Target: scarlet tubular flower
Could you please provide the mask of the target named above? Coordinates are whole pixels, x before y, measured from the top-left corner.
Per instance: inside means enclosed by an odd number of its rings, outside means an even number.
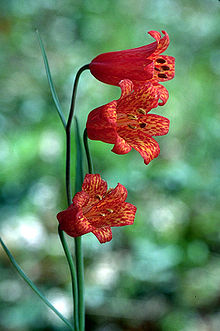
[[[98,108],[97,108],[90,112],[87,122],[87,133],[89,138],[93,140],[100,140],[107,143],[114,144],[112,151],[118,154],[126,154],[133,148],[140,153],[147,165],[150,161],[158,156],[160,151],[159,144],[151,136],[159,136],[167,134],[169,129],[169,121],[167,118],[157,115],[148,113],[151,109],[157,107],[158,103],[159,95],[157,88],[151,83],[146,83],[133,91],[133,83],[129,80],[124,80],[119,83],[122,92],[120,98]]]
[[[99,55],[93,59],[89,66],[91,73],[99,80],[107,84],[119,86],[120,81],[124,79],[128,79],[132,81],[135,89],[136,88],[149,81],[158,89],[159,96],[162,101],[158,104],[163,106],[166,102],[169,96],[167,89],[158,83],[169,80],[173,78],[175,74],[175,58],[170,56],[161,55],[167,48],[169,44],[169,35],[163,30],[164,37],[161,38],[161,34],[157,31],[150,31],[148,32],[156,41],[148,45],[136,48],[121,51],[104,53]]]
[[[86,174],[82,187],[82,191],[78,192],[73,199],[73,203],[65,210],[57,214],[57,218],[60,224],[60,229],[64,231],[69,235],[73,237],[81,236],[87,233],[92,232],[98,239],[100,243],[104,243],[112,239],[112,234],[111,227],[124,226],[133,224],[136,211],[136,207],[129,203],[125,202],[127,195],[127,190],[123,185],[118,184],[115,189],[111,189],[107,190],[107,183],[103,180],[99,174]]]

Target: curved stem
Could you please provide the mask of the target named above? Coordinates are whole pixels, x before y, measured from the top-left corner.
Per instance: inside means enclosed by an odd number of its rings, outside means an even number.
[[[79,330],[78,315],[78,296],[77,279],[76,272],[73,260],[68,248],[68,246],[63,232],[58,226],[58,231],[61,242],[67,259],[71,275],[72,286],[73,298],[74,318],[74,322],[75,330],[77,331]]]
[[[74,83],[72,95],[70,110],[68,119],[66,129],[70,129],[73,115],[74,113],[75,103],[76,95],[79,79],[80,76],[82,72],[88,69],[89,69],[89,64],[85,64],[87,65],[82,66],[78,71],[75,78]]]
[[[92,174],[94,172],[93,167],[92,159],[91,156],[89,148],[88,141],[87,129],[85,129],[84,132],[83,138],[84,144],[87,160],[88,166],[88,170],[89,174]]]
[[[76,95],[79,79],[80,76],[83,71],[89,69],[89,65],[87,64],[80,68],[77,73],[75,79],[73,88],[71,104],[67,124],[65,129],[66,133],[66,191],[67,195],[68,207],[71,203],[71,199],[72,195],[70,179],[70,172],[71,152],[71,131],[70,131],[74,112]]]
[[[4,243],[2,239],[0,237],[0,242],[3,248],[11,262],[18,272],[19,274],[23,279],[31,288],[41,299],[62,321],[73,331],[74,331],[74,328],[73,327],[67,319],[50,303],[37,287],[29,278],[23,271],[17,263],[11,253],[7,247]]]

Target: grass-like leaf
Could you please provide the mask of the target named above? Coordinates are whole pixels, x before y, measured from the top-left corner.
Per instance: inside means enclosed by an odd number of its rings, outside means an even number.
[[[5,252],[13,265],[23,279],[31,288],[40,298],[61,320],[73,331],[74,331],[74,328],[73,327],[67,319],[58,311],[57,310],[46,298],[37,287],[29,278],[23,271],[17,263],[11,253],[7,247],[4,243],[2,239],[0,237],[0,242]]]
[[[66,127],[66,123],[61,107],[56,91],[52,80],[51,74],[47,57],[43,43],[39,33],[37,29],[36,31],[37,35],[40,46],[41,51],[44,62],[46,72],[49,85],[54,102],[60,118],[64,127],[65,129]]]

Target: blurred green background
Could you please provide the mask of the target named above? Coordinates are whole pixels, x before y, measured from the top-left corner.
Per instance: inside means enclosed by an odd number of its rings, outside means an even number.
[[[0,83],[1,87],[0,110],[0,132],[1,235],[18,262],[56,307],[67,317],[71,317],[71,290],[69,273],[57,233],[56,213],[66,207],[64,176],[65,162],[65,134],[56,112],[50,93],[35,31],[38,27],[44,42],[57,92],[66,116],[69,109],[73,80],[78,68],[89,62],[99,53],[136,47],[153,42],[152,38],[145,33],[150,30],[166,30],[169,34],[171,42],[166,54],[176,57],[176,76],[174,80],[164,83],[171,96],[165,107],[160,107],[154,112],[170,119],[171,125],[169,135],[158,138],[162,151],[159,157],[146,166],[138,153],[133,151],[123,156],[112,154],[110,145],[94,141],[90,143],[95,169],[113,188],[119,182],[125,185],[129,192],[128,201],[136,205],[138,209],[134,226],[113,229],[113,241],[102,246],[91,233],[83,237],[85,260],[86,304],[86,330],[103,331],[139,330],[158,331],[220,331],[220,111],[219,79],[220,71],[220,2],[216,0],[87,0],[81,1],[71,0],[1,0],[0,21]],[[2,248],[0,254],[0,303],[0,330],[7,331],[67,330],[62,322],[49,310],[44,305],[19,277],[10,264]],[[78,90],[76,111],[82,133],[89,111],[120,96],[119,88],[102,84],[86,71],[81,78]],[[74,241],[69,237],[70,246],[74,249]]]

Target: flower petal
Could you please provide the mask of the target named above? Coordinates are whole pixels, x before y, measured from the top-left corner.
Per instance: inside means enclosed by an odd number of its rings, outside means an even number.
[[[89,139],[95,140],[99,140],[105,142],[114,144],[116,140],[117,135],[116,128],[116,124],[117,116],[116,109],[117,103],[114,99],[114,101],[102,106],[95,109],[89,113],[86,126]]]
[[[148,33],[154,38],[155,38],[158,44],[157,48],[156,49],[153,53],[152,55],[153,57],[157,55],[158,55],[163,52],[168,48],[169,44],[169,37],[166,31],[162,31],[162,32],[164,35],[163,39],[158,31],[149,31]],[[151,59],[151,56],[150,57]]]
[[[100,175],[98,174],[86,174],[82,187],[83,192],[84,191],[91,197],[99,196],[100,195],[101,197],[106,193],[107,189],[107,185],[106,181],[102,180]]]
[[[110,241],[112,238],[112,232],[110,227],[102,227],[104,228],[97,229],[92,231],[92,232],[97,238],[100,242],[100,243],[104,243]]]
[[[136,207],[129,203],[125,202],[120,205],[121,206],[115,205],[117,204],[111,206],[113,211],[112,213],[108,213],[105,218],[105,224],[107,224],[112,227],[116,227],[128,225],[132,225],[134,222],[135,215],[136,211]]]
[[[77,237],[92,231],[94,228],[83,214],[82,209],[80,209],[72,205],[70,207],[63,211],[57,214],[57,218],[60,224],[60,229],[64,231],[69,235],[73,237]]]
[[[159,99],[163,101],[161,102],[159,102],[158,105],[161,106],[165,105],[169,97],[169,93],[167,89],[162,85],[156,82],[153,82],[153,85],[157,88],[159,95]]]
[[[151,137],[146,135],[144,132],[137,130],[132,130],[130,131],[124,131],[123,133],[123,137],[129,145],[139,152],[142,157],[143,157],[145,165],[146,164],[147,164],[152,160],[158,156],[160,152],[159,144]]]
[[[151,136],[158,136],[165,135],[168,133],[169,129],[169,123],[170,123],[169,119],[166,118],[158,115],[152,114],[148,114],[144,122],[146,125],[142,130],[146,135]]]
[[[86,204],[88,203],[89,197],[88,193],[84,192],[85,191],[81,191],[77,193],[76,193],[72,200],[73,204],[78,207],[82,207]]]
[[[134,85],[131,80],[127,79],[126,79],[119,81],[119,85],[121,89],[121,95],[120,99],[121,99],[131,94],[134,89]]]
[[[127,190],[122,184],[118,183],[118,185],[113,189],[108,191],[106,196],[105,197],[104,202],[107,203],[111,204],[112,203],[122,201],[120,202],[124,202],[126,200],[127,196]]]
[[[106,213],[111,209],[115,209],[117,207],[121,208],[120,207],[122,203],[124,203],[127,197],[127,192],[126,188],[122,185],[118,184],[115,189],[111,189],[107,192],[106,196],[97,203],[89,210],[86,213],[86,217],[90,220],[91,220],[92,225],[99,227],[106,225],[105,222]],[[95,216],[95,221],[94,219]]]
[[[126,154],[131,151],[132,148],[130,146],[124,139],[119,136],[117,136],[116,142],[112,150],[112,152],[113,152],[120,155],[121,154]]]
[[[99,80],[105,83],[118,86],[120,81],[123,79],[129,79],[133,81],[141,81],[143,82],[152,78],[153,74],[153,61],[147,58],[154,52],[157,46],[156,42],[149,45],[131,49],[113,52],[104,53],[99,55],[95,58],[92,61],[89,65],[90,70],[93,76]]]
[[[104,198],[103,203],[96,204],[93,208],[87,215],[87,216],[90,221],[92,226],[96,228],[102,228],[107,226],[114,227],[129,225],[133,224],[135,216],[136,211],[136,207],[133,205],[129,203],[125,202],[114,201],[110,203],[105,199]]]
[[[159,44],[161,37],[161,36],[160,32],[153,30],[152,30],[147,33],[150,35],[156,40],[157,44]]]
[[[125,96],[122,100],[121,98],[118,100],[117,113],[130,114],[136,114],[139,110],[140,108],[146,110],[144,111],[149,112],[152,108],[156,108],[158,105],[159,95],[157,90],[153,85],[153,84],[149,82],[144,84],[138,88],[132,93],[126,97]]]

